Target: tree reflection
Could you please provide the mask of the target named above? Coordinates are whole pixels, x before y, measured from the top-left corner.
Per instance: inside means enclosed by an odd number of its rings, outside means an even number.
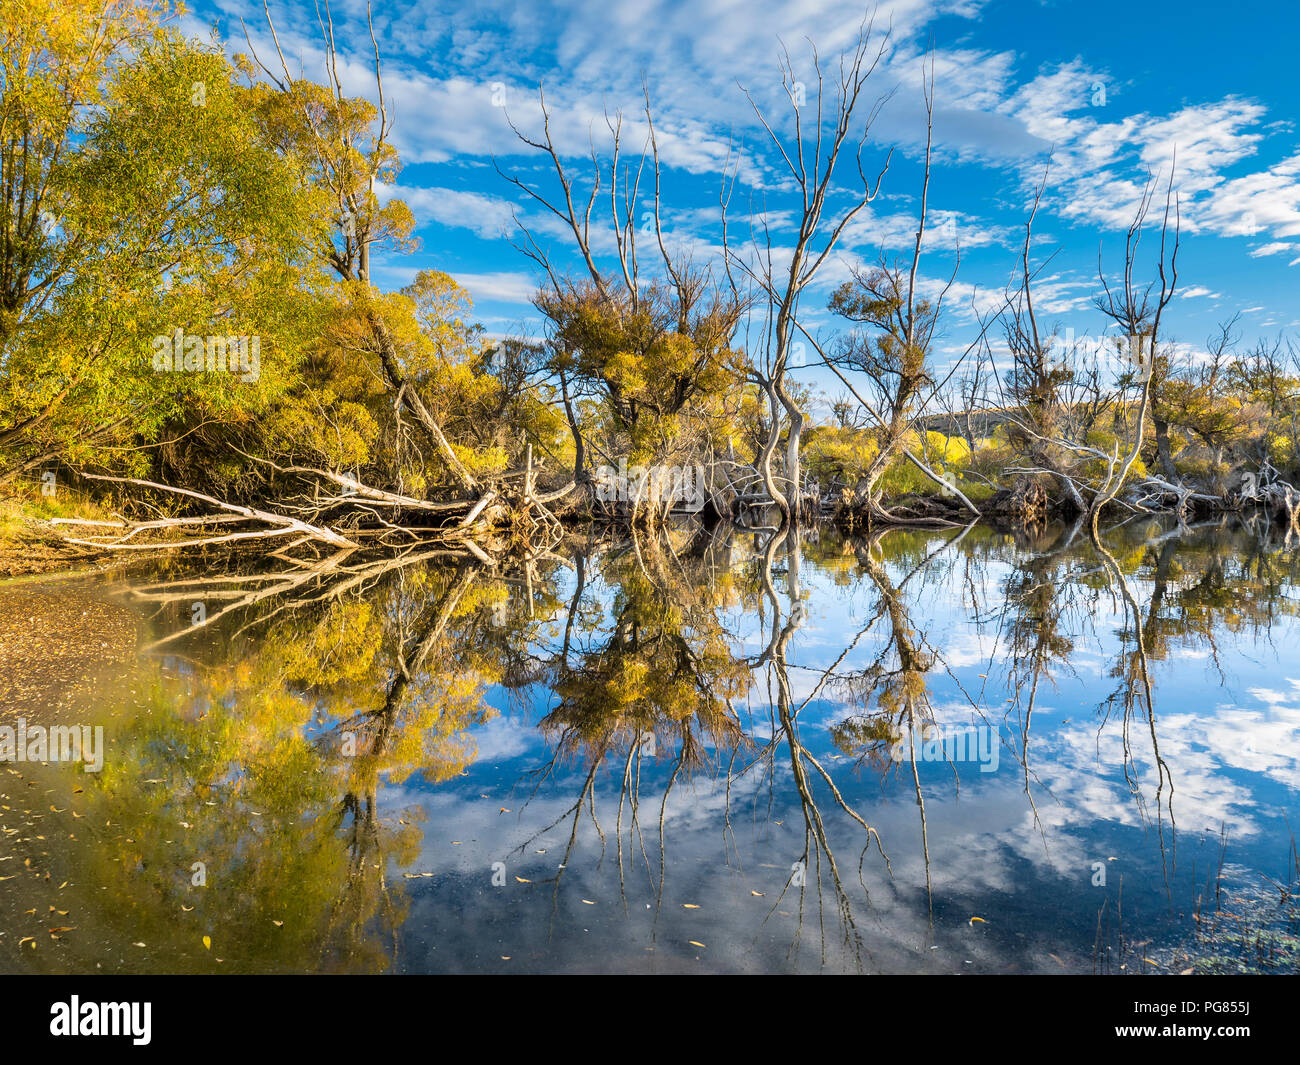
[[[554,879],[556,893],[578,840],[579,822],[585,806],[604,848],[607,839],[597,816],[593,792],[599,769],[609,758],[621,759],[615,839],[621,893],[626,907],[624,812],[628,811],[626,854],[634,864],[638,851],[657,887],[656,898],[661,906],[666,872],[665,818],[670,795],[680,775],[718,769],[712,752],[736,751],[746,740],[732,702],[744,696],[752,681],[747,667],[733,653],[731,636],[720,623],[717,611],[734,596],[729,578],[711,579],[711,545],[697,538],[679,555],[664,536],[642,538],[638,533],[633,540],[607,548],[598,556],[599,580],[609,604],[588,602],[589,561],[577,554],[574,588],[568,604],[561,645],[543,661],[547,686],[554,705],[538,725],[551,744],[551,757],[531,775],[533,794],[561,763],[580,760],[587,764],[578,798],[560,817],[522,842],[517,852],[564,820],[570,824],[564,859]],[[657,878],[645,844],[640,815],[642,759],[671,758],[671,772],[659,801]]]
[[[566,871],[596,846],[598,869],[612,840],[623,911],[644,874],[656,928],[675,864],[669,844],[675,817],[714,794],[724,867],[739,870],[752,851],[736,831],[746,815],[766,834],[776,808],[797,805],[803,836],[759,927],[797,900],[791,958],[799,957],[806,919],[816,924],[823,967],[836,951],[861,969],[872,952],[861,922],[873,849],[885,876],[895,877],[861,778],[900,783],[915,798],[927,925],[933,935],[937,902],[928,801],[961,788],[961,776],[924,772],[947,716],[961,711],[995,728],[1009,722],[1027,806],[1047,848],[1037,762],[1053,749],[1033,733],[1045,692],[1084,679],[1074,665],[1081,653],[1106,646],[1108,689],[1097,696],[1096,729],[1120,738],[1123,778],[1144,822],[1155,824],[1169,884],[1175,851],[1174,771],[1161,749],[1156,671],[1186,650],[1207,654],[1223,675],[1219,644],[1225,631],[1268,640],[1279,617],[1295,617],[1296,553],[1227,519],[1173,529],[1138,518],[1088,539],[1075,524],[1004,535],[981,525],[955,530],[877,529],[863,539],[785,528],[669,527],[614,541],[583,535],[499,569],[445,548],[288,557],[195,572],[177,569],[131,583],[127,594],[148,612],[145,646],[156,680],[116,708],[118,747],[98,777],[86,777],[60,858],[115,964],[131,968],[280,970],[378,971],[398,963],[423,838],[424,800],[398,798],[404,783],[449,787],[476,762],[476,731],[500,711],[536,730],[544,752],[524,766],[522,823],[505,848],[515,854],[559,831],[564,853],[548,883],[555,926]],[[947,637],[921,611],[959,601],[988,659],[977,685],[949,660]],[[820,604],[809,587],[844,596],[858,619],[846,630],[811,624]],[[858,848],[856,885],[841,852]],[[562,798],[544,817],[535,797]]]
[[[106,890],[88,894],[84,904],[101,908],[104,926],[153,948],[128,965],[205,968],[217,956],[232,971],[375,970],[391,965],[409,905],[401,881],[391,883],[393,868],[410,867],[420,850],[419,807],[381,817],[379,791],[417,772],[433,784],[460,775],[475,757],[471,729],[494,713],[483,699],[496,662],[462,650],[460,671],[438,668],[453,657],[455,622],[482,614],[494,591],[472,563],[451,570],[414,565],[408,557],[316,570],[309,582],[277,580],[290,594],[245,600],[245,591],[273,583],[257,574],[241,579],[183,577],[136,586],[136,596],[164,605],[154,631],[181,626],[147,642],[167,649],[156,686],[139,709],[118,711],[130,719],[123,742],[101,774],[85,778],[86,819],[106,831],[76,841],[78,880]],[[194,624],[171,608],[215,587],[246,609],[221,618],[224,625]]]
[[[788,657],[793,636],[807,618],[801,582],[801,544],[799,527],[784,526],[770,537],[764,553],[761,574],[764,595],[772,613],[772,638],[756,664],[765,667],[775,679],[774,711],[779,726],[760,758],[775,779],[775,763],[782,743],[804,822],[803,850],[797,868],[770,909],[769,919],[793,886],[798,888],[799,906],[795,945],[796,950],[802,933],[808,880],[805,874],[811,864],[820,942],[821,963],[826,964],[826,941],[824,873],[828,874],[843,943],[860,969],[864,945],[834,852],[809,769],[814,770],[829,792],[835,805],[862,828],[866,839],[859,856],[858,880],[866,893],[861,867],[873,842],[885,857],[878,832],[849,804],[821,761],[801,741],[798,714],[808,705],[818,689],[796,706],[790,678]],[[773,562],[780,547],[786,547],[786,594],[784,604],[773,583]]]

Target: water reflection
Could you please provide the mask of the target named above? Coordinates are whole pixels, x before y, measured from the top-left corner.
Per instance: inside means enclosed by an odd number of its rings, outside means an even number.
[[[1289,677],[1296,634],[1296,552],[1264,531],[1224,522],[1177,529],[1135,520],[1091,542],[1077,525],[1006,534],[985,528],[880,531],[854,540],[819,531],[682,528],[622,541],[575,539],[501,570],[444,550],[276,556],[194,572],[174,567],[77,592],[120,595],[141,617],[140,658],[131,676],[82,708],[81,721],[105,724],[110,752],[99,775],[68,765],[12,764],[1,777],[6,856],[0,856],[0,966],[21,971],[293,971],[654,969],[927,971],[1168,969],[1223,964],[1224,945],[1196,938],[1224,894],[1277,883],[1281,909],[1255,897],[1273,968],[1295,964],[1290,893],[1300,876],[1285,816],[1296,800],[1300,675]]]

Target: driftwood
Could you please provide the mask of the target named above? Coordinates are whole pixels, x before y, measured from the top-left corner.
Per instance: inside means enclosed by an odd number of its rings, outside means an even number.
[[[1289,529],[1300,531],[1300,490],[1283,479],[1272,464],[1265,461],[1258,474],[1249,474],[1244,477],[1236,495],[1239,500],[1265,505],[1274,516],[1280,518],[1284,515]]]
[[[355,476],[310,466],[285,466],[241,452],[249,460],[270,468],[274,473],[308,481],[311,491],[258,508],[234,503],[197,491],[142,479],[82,472],[88,480],[136,486],[207,504],[219,513],[161,517],[140,521],[67,518],[54,519],[53,524],[111,531],[63,537],[67,543],[110,551],[154,551],[256,541],[296,536],[290,547],[316,542],[342,549],[356,549],[358,539],[376,534],[382,539],[395,535],[417,544],[440,543],[468,553],[484,565],[494,565],[493,555],[473,539],[505,523],[515,528],[528,549],[539,536],[545,551],[557,542],[562,524],[546,506],[572,492],[575,482],[546,493],[537,494],[530,445],[525,470],[499,478],[494,485],[477,485],[474,496],[435,501],[368,485]],[[246,523],[262,527],[175,538],[168,535],[180,530],[197,531]],[[521,477],[522,487],[510,488],[507,481]]]
[[[1228,504],[1225,498],[1197,491],[1187,486],[1173,483],[1158,477],[1149,477],[1135,487],[1137,496],[1133,504],[1140,509],[1148,509],[1153,502],[1173,510],[1182,524],[1190,516],[1195,504],[1217,509],[1225,508]]]
[[[301,542],[315,540],[341,548],[356,547],[351,540],[330,529],[270,511],[228,503],[203,493],[140,479],[86,473],[81,475],[91,480],[128,484],[191,498],[207,503],[227,513],[197,517],[165,518],[133,523],[87,522],[81,519],[53,519],[56,524],[104,526],[109,523],[122,530],[121,535],[104,534],[89,538],[64,538],[70,543],[110,550],[155,550],[262,539],[297,534]],[[224,523],[259,522],[270,527],[220,535],[168,541],[128,543],[140,533]]]

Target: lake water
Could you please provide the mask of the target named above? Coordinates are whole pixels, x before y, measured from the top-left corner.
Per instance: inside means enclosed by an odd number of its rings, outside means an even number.
[[[1297,971],[1295,819],[1300,809],[1300,595],[1296,546],[1259,527],[1132,522],[1103,535],[1103,551],[1063,526],[1016,536],[985,528],[889,531],[871,538],[682,530],[634,540],[570,540],[559,552],[490,569],[428,549],[307,559],[214,557],[0,588],[0,626],[8,653],[1,724],[16,731],[10,763],[0,766],[0,970],[11,972],[1151,972]],[[18,758],[18,718],[25,727],[102,728],[102,764]]]

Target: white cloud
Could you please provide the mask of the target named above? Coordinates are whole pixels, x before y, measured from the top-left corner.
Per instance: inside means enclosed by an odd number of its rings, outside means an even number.
[[[479,193],[436,187],[380,186],[376,190],[383,203],[393,198],[403,200],[410,207],[419,227],[431,221],[447,227],[460,227],[470,229],[484,239],[493,239],[511,233],[515,227],[512,217],[514,205],[507,200]]]
[[[497,272],[475,273],[459,271],[455,274],[456,281],[469,291],[476,304],[482,301],[495,301],[519,304],[528,304],[538,289],[538,281],[528,274],[520,272]]]
[[[1277,242],[1271,242],[1260,246],[1250,251],[1250,256],[1255,258],[1276,255],[1290,250],[1300,246],[1287,241],[1281,241]]]
[[[553,138],[577,180],[574,197],[584,206],[592,145],[608,163],[608,116],[623,112],[622,149],[634,166],[645,144],[643,78],[653,103],[661,158],[673,174],[664,217],[675,245],[697,249],[696,263],[715,260],[719,252],[716,180],[727,163],[739,167],[740,189],[731,206],[732,240],[743,237],[748,216],[765,212],[776,232],[791,221],[791,177],[740,88],[745,86],[788,144],[794,120],[777,65],[783,40],[812,104],[816,82],[804,34],[814,36],[827,75],[857,33],[864,10],[859,0],[815,0],[798,6],[767,0],[740,5],[738,0],[575,0],[522,6],[507,0],[458,5],[400,0],[377,14],[386,96],[398,148],[407,164],[457,164],[460,176],[407,181],[387,192],[407,199],[420,224],[462,229],[491,242],[512,229],[512,196],[538,239],[549,238],[562,265],[572,267],[568,227],[496,177],[490,161],[551,196],[558,188],[547,157],[519,141],[508,120],[532,137],[542,129],[536,89],[544,79]],[[1259,160],[1265,148],[1291,132],[1258,101],[1234,96],[1189,101],[1164,113],[1131,107],[1125,82],[1085,57],[1034,68],[1032,55],[1008,47],[982,48],[969,37],[935,51],[935,153],[940,168],[977,163],[999,186],[974,207],[967,189],[933,189],[926,252],[1015,248],[1027,191],[1039,182],[1050,152],[1051,168],[1040,223],[1060,219],[1116,231],[1129,226],[1150,177],[1166,178],[1174,161],[1184,233],[1256,237],[1251,257],[1285,256],[1295,267],[1300,234],[1300,149],[1267,166]],[[863,114],[893,89],[875,121],[863,162],[873,175],[890,144],[899,144],[914,160],[926,129],[920,91],[928,64],[927,26],[940,14],[973,20],[984,0],[889,0],[877,12],[877,27],[892,26],[892,36],[864,97]],[[845,275],[855,257],[907,249],[915,229],[915,189],[900,181],[898,167],[885,178],[884,197],[844,233],[844,256],[828,266],[824,281]],[[351,0],[334,10],[344,48],[338,67],[345,91],[374,98],[374,74],[361,4]],[[313,11],[288,8],[279,29],[289,63],[319,77],[323,63]],[[1038,305],[1053,315],[1082,310],[1088,302],[1081,282],[1044,279]],[[606,221],[592,242],[603,267],[613,267],[613,238]],[[523,290],[504,273],[479,275],[485,290],[518,294]],[[859,182],[851,154],[841,159],[841,198]],[[1001,296],[997,278],[977,295],[986,309]],[[1182,293],[1187,300],[1218,295],[1200,284]],[[253,41],[264,58],[274,54],[265,31]],[[595,216],[608,214],[608,170]],[[481,175],[484,184],[463,186],[460,175]],[[976,298],[974,284],[952,294]]]
[[[1253,235],[1268,232],[1279,238],[1300,236],[1300,152],[1261,171],[1222,182],[1206,202],[1198,205],[1197,216],[1201,224],[1223,235]]]

